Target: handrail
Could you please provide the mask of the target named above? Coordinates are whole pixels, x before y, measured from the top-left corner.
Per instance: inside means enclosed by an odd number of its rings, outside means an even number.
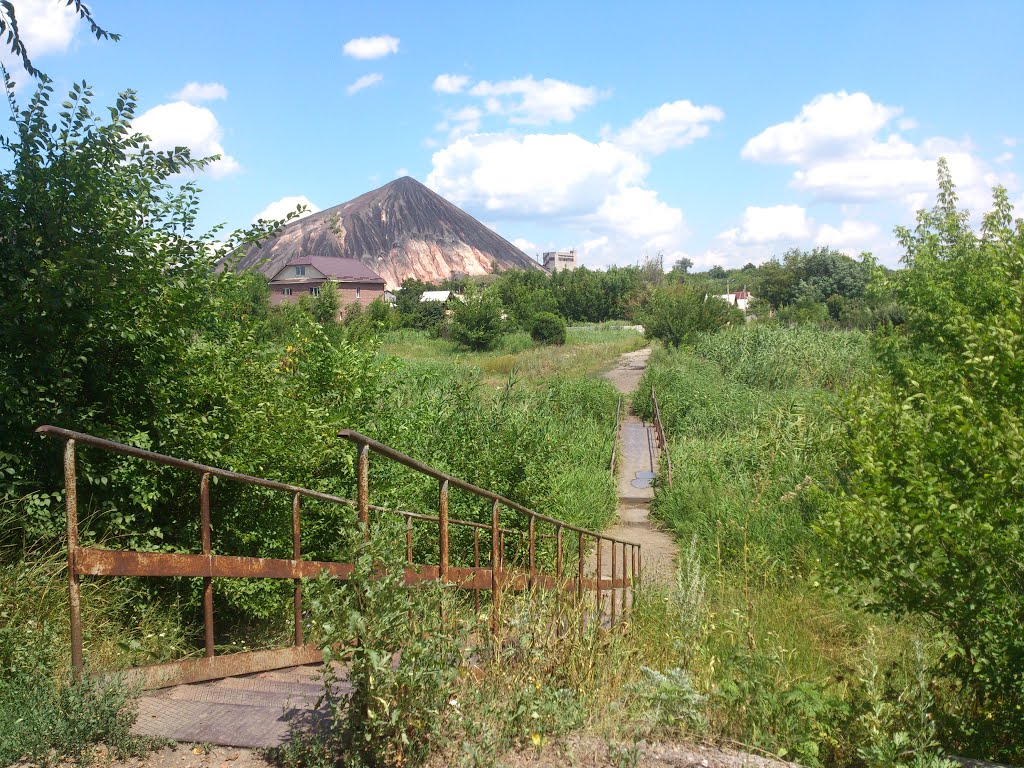
[[[611,622],[614,626],[617,589],[624,621],[628,592],[638,583],[642,561],[640,545],[576,526],[540,513],[421,462],[353,430],[342,430],[338,436],[358,444],[357,500],[161,454],[60,427],[44,425],[35,429],[42,436],[64,441],[64,480],[67,517],[69,593],[71,613],[72,670],[76,676],[83,674],[80,576],[179,576],[203,578],[204,659],[170,662],[136,670],[148,688],[295,665],[316,660],[316,649],[303,644],[302,609],[302,580],[323,572],[344,580],[352,574],[352,564],[302,560],[300,542],[300,518],[302,497],[354,507],[368,537],[369,511],[403,516],[406,521],[406,584],[412,584],[434,578],[473,592],[477,611],[482,589],[492,592],[492,631],[498,633],[500,596],[503,589],[574,589],[580,601],[586,589],[597,591],[597,622],[604,616],[603,593],[610,592]],[[160,553],[82,547],[79,543],[76,456],[77,444],[199,474],[199,505],[202,554]],[[214,657],[213,578],[273,578],[294,580],[295,641],[293,648]],[[291,494],[292,500],[292,556],[291,560],[214,554],[211,544],[210,490],[213,477]],[[440,481],[437,516],[369,504],[369,450]],[[457,487],[493,502],[490,524],[448,517],[448,487]],[[439,564],[416,565],[413,561],[413,520],[437,525]],[[472,567],[449,567],[448,528],[452,525],[472,528]],[[528,570],[506,568],[505,534],[528,540]],[[536,560],[536,541],[553,538],[557,549],[555,576],[545,575]],[[573,577],[565,569],[564,531],[578,533],[578,559]],[[501,506],[528,516],[526,531],[500,525]],[[589,537],[595,542],[596,566],[593,578],[586,575],[584,542]],[[490,533],[489,565],[481,566],[480,530]],[[612,546],[612,570],[610,580],[601,568],[603,543]],[[616,548],[622,546],[622,572],[616,571]],[[538,532],[538,522],[554,526],[554,533]]]
[[[621,416],[622,396],[618,395],[615,426],[613,434],[613,438],[610,465],[610,471],[614,479],[618,446],[621,421]]]
[[[667,472],[667,482],[670,489],[673,484],[671,456],[662,421],[658,404],[655,393],[654,385],[652,383],[651,390],[651,396],[654,426],[659,443],[659,448],[665,456]]]

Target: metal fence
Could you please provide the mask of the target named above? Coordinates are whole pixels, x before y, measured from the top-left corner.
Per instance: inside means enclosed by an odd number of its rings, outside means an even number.
[[[670,489],[673,483],[672,476],[672,466],[670,452],[661,418],[659,405],[655,393],[653,384],[651,387],[651,396],[653,416],[653,422],[658,442],[660,452],[665,458],[667,473],[667,483]]]
[[[53,426],[40,426],[36,432],[64,442],[64,473],[67,525],[72,667],[76,677],[84,670],[80,586],[82,577],[194,577],[203,579],[204,657],[135,668],[130,674],[131,681],[148,689],[311,663],[321,659],[318,648],[304,643],[302,620],[303,579],[325,573],[344,581],[354,570],[351,563],[302,560],[301,517],[303,498],[352,507],[367,532],[371,513],[401,516],[405,521],[406,585],[437,579],[458,589],[472,590],[475,607],[479,610],[482,591],[491,593],[490,627],[495,634],[500,630],[501,595],[505,591],[558,590],[574,594],[583,609],[585,592],[596,592],[592,618],[603,624],[607,610],[610,626],[625,618],[642,569],[641,545],[591,531],[539,513],[495,493],[438,470],[358,432],[343,429],[338,436],[354,443],[357,449],[357,496],[355,500],[168,456]],[[77,446],[84,446],[197,474],[202,554],[150,552],[80,546],[76,462]],[[258,578],[291,579],[294,583],[294,642],[290,648],[215,655],[213,589],[216,578]],[[212,478],[280,492],[291,496],[292,559],[280,559],[219,554],[212,552],[210,486]],[[384,508],[370,503],[370,451],[439,482],[437,515]],[[491,502],[490,524],[448,517],[448,496],[453,487]],[[416,524],[436,527],[436,563],[413,563],[413,529]],[[454,526],[473,530],[473,553],[459,553],[474,564],[463,568],[450,566],[449,531]],[[521,568],[506,563],[507,537],[524,537],[526,561]],[[539,539],[554,540],[554,567],[546,570],[536,556]],[[611,549],[610,576],[604,575],[602,557],[607,546]],[[525,517],[525,531],[509,525],[508,516]],[[490,549],[481,565],[481,536]]]

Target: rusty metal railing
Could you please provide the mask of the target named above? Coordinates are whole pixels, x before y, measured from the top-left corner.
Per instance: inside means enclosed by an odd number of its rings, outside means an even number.
[[[64,477],[66,502],[72,670],[79,677],[84,669],[81,611],[81,577],[199,577],[203,579],[204,658],[163,663],[134,669],[130,678],[144,688],[156,688],[310,663],[321,659],[318,648],[304,644],[302,621],[302,580],[324,573],[346,580],[354,570],[350,563],[303,560],[301,546],[301,514],[303,498],[355,508],[359,521],[367,532],[371,512],[405,518],[406,585],[434,579],[474,593],[474,607],[479,611],[482,591],[491,591],[491,630],[499,633],[501,597],[504,590],[554,589],[573,592],[582,606],[587,590],[596,592],[595,619],[603,623],[605,599],[607,593],[611,626],[615,625],[616,601],[623,621],[642,567],[641,545],[591,531],[539,513],[506,498],[434,468],[353,430],[342,430],[338,436],[357,444],[357,496],[355,500],[189,461],[52,426],[41,426],[36,430],[40,435],[64,441]],[[199,474],[199,512],[201,531],[201,554],[149,552],[82,547],[79,540],[76,455],[79,445]],[[290,648],[216,655],[214,641],[213,583],[214,578],[260,578],[291,579],[294,583],[294,642]],[[278,491],[291,495],[292,559],[281,559],[215,554],[212,550],[210,487],[212,478]],[[369,455],[371,451],[438,481],[438,515],[385,508],[369,503]],[[452,487],[491,501],[490,523],[449,518],[447,498]],[[416,522],[437,525],[437,564],[413,563],[413,527]],[[452,526],[473,530],[472,566],[454,567],[450,565],[449,532]],[[506,559],[506,536],[524,538],[528,568],[509,568]],[[555,541],[554,573],[544,573],[536,554],[540,539]],[[502,525],[502,508],[525,518],[525,531]],[[569,573],[565,534],[576,534],[576,567]],[[612,550],[611,578],[603,577],[602,552],[607,544]],[[485,531],[491,547],[486,566],[481,565],[481,535]],[[588,543],[592,543],[595,566],[590,576]],[[621,568],[616,568],[616,550],[621,547]],[[550,532],[537,530],[548,525]]]
[[[673,483],[671,457],[669,448],[661,418],[659,405],[656,398],[654,386],[652,384],[651,389],[651,396],[654,426],[659,445],[659,451],[665,457],[667,473],[667,483],[670,489]]]
[[[609,468],[614,479],[616,470],[616,463],[621,423],[622,398],[619,394],[616,412],[616,419],[613,434],[611,457]]]

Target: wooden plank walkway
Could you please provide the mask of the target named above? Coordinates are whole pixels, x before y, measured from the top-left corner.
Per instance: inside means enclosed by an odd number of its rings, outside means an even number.
[[[180,742],[255,748],[267,748],[282,745],[294,730],[307,729],[324,717],[327,710],[317,706],[323,692],[322,665],[311,665],[222,679],[211,682],[183,685],[146,692],[139,698],[139,714],[134,730],[137,734],[167,738]],[[338,683],[335,690],[340,694],[349,693],[350,687],[343,681]]]

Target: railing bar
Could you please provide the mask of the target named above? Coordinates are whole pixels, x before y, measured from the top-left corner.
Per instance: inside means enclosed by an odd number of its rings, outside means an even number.
[[[302,610],[302,579],[295,579],[293,603],[294,615],[294,645],[298,648],[303,645]],[[300,524],[301,494],[297,493],[293,496],[292,514],[293,560],[297,562],[301,559],[301,539]]]
[[[212,541],[210,511],[210,473],[202,473],[200,485],[200,505],[202,554],[208,556],[212,553]],[[204,652],[206,657],[214,657],[214,627],[212,591],[212,578],[204,576],[203,583],[204,642]]]
[[[66,521],[68,544],[68,562],[70,623],[72,666],[73,676],[77,679],[82,676],[84,667],[81,616],[81,602],[80,577],[77,571],[76,556],[79,542],[77,502],[75,439],[68,439],[65,445],[64,463],[66,513]]]

